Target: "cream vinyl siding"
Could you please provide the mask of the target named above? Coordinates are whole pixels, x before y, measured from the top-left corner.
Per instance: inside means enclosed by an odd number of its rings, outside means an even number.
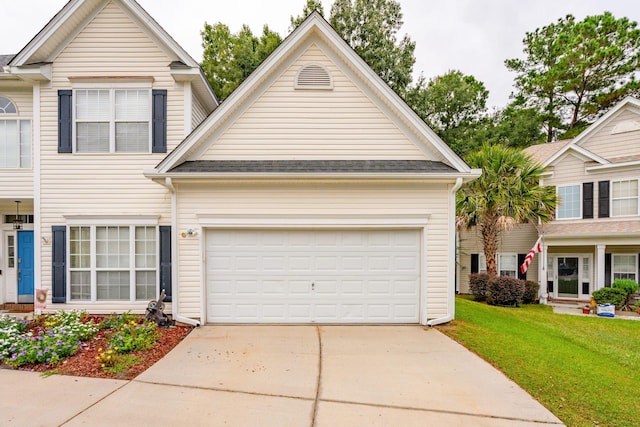
[[[588,182],[588,180],[585,181],[585,160],[569,152],[570,153],[564,155],[553,164],[553,176],[549,178],[544,178],[544,185],[547,186],[569,185],[584,182]]]
[[[470,293],[469,284],[469,275],[471,272],[471,254],[479,254],[484,252],[480,232],[476,226],[468,230],[465,228],[459,232],[459,261],[460,265],[459,288],[459,293]],[[508,231],[503,231],[500,235],[498,242],[498,253],[511,254],[527,254],[537,240],[538,236],[535,226],[531,224],[518,224]],[[536,253],[527,271],[527,280],[538,282],[538,261],[541,255]]]
[[[167,89],[167,143],[169,152],[180,142],[184,134],[184,100],[182,88],[175,84],[169,72],[170,59],[114,3],[109,3],[57,57],[52,66],[52,87],[41,88],[41,224],[42,236],[50,242],[52,225],[67,225],[65,216],[72,215],[104,216],[141,215],[157,216],[160,225],[171,225],[171,198],[166,189],[143,176],[143,170],[151,169],[165,157],[165,153],[123,154],[61,154],[57,153],[58,99],[57,90],[72,89],[73,85],[68,77],[116,77],[106,84],[117,84],[118,77],[152,77],[152,89]],[[103,304],[83,304],[51,305],[51,292],[49,292],[49,309],[86,308],[96,312],[107,312],[132,307],[129,303],[113,305]],[[45,289],[51,289],[51,243],[42,247],[42,284]]]
[[[598,155],[607,159],[613,159],[623,157],[640,155],[640,130],[612,134],[613,129],[622,122],[628,121],[640,123],[640,114],[623,108],[617,116],[609,121],[581,144],[582,147]]]
[[[176,182],[178,198],[178,235],[189,228],[198,228],[201,216],[213,216],[227,218],[247,217],[258,218],[278,218],[285,230],[290,221],[301,218],[335,219],[337,225],[341,218],[386,218],[391,225],[394,219],[405,217],[428,218],[427,232],[427,246],[424,250],[427,293],[427,312],[429,319],[447,315],[448,290],[450,279],[448,270],[449,262],[449,229],[449,195],[446,185],[351,182],[326,183],[254,182],[241,183],[228,181],[197,184]],[[205,230],[201,230],[195,238],[178,238],[178,275],[179,310],[182,315],[197,318],[201,314],[203,268],[204,264],[201,245]]]
[[[208,116],[207,112],[197,96],[193,95],[193,105],[192,109],[193,113],[192,118],[192,129],[194,129]]]
[[[32,198],[34,185],[33,180],[33,168],[23,169],[18,168],[4,169],[0,168],[0,199],[5,198]],[[16,106],[18,110],[18,115],[0,115],[0,119],[5,118],[9,120],[18,119],[32,120],[31,121],[33,131],[33,96],[31,87],[27,87],[19,89],[11,88],[5,88],[0,85],[0,95],[9,98]],[[31,161],[32,167],[34,162],[33,155],[33,146],[35,138],[32,131],[31,141],[32,149]]]
[[[318,44],[314,43],[286,69],[268,89],[233,122],[233,126],[217,138],[201,159],[205,160],[240,159],[349,159],[425,159],[424,155],[397,126],[324,52]],[[302,66],[311,63],[320,64],[330,72],[335,86],[332,90],[303,90],[294,88],[294,81],[297,73]]]

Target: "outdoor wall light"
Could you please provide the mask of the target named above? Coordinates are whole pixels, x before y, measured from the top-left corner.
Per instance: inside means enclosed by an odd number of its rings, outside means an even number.
[[[198,235],[198,234],[197,230],[193,228],[190,228],[180,234],[183,238],[190,237],[194,237]]]

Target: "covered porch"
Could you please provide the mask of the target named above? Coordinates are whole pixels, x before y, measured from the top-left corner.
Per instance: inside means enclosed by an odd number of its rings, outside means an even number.
[[[615,279],[630,279],[638,281],[640,256],[640,221],[598,220],[597,222],[581,223],[561,223],[557,222],[545,226],[543,232],[543,250],[539,267],[539,274],[541,286],[541,297],[548,300],[563,301],[589,301],[593,292],[604,287],[610,287]]]

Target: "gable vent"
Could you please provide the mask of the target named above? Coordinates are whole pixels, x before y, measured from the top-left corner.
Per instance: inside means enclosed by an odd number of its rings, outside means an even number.
[[[324,66],[316,64],[309,64],[302,67],[299,71],[296,77],[295,84],[295,89],[333,89],[333,82],[332,77],[328,70]]]

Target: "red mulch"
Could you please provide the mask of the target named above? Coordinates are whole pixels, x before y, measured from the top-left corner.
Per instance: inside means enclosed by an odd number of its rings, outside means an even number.
[[[193,328],[185,325],[178,325],[168,328],[157,328],[161,335],[155,346],[148,350],[133,352],[129,354],[140,357],[141,362],[133,366],[129,370],[115,375],[103,371],[100,363],[96,358],[99,348],[106,349],[107,345],[105,336],[108,331],[102,330],[91,340],[84,343],[79,351],[74,355],[55,365],[47,365],[43,364],[24,366],[18,369],[39,372],[53,371],[57,374],[77,376],[131,380],[143,372],[159,360],[177,345]],[[102,319],[94,318],[94,322],[98,323]]]

